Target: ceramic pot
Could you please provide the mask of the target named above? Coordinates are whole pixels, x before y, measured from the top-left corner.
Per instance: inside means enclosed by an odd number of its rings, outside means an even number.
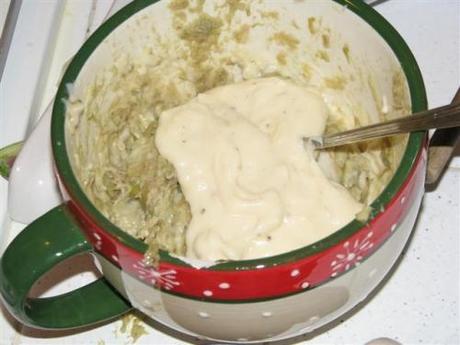
[[[99,212],[81,189],[72,169],[66,127],[66,101],[69,97],[69,84],[73,85],[72,92],[81,94],[100,69],[112,63],[114,58],[113,49],[137,50],[143,43],[138,26],[146,20],[152,23],[164,23],[167,4],[150,0],[135,0],[103,24],[84,44],[66,70],[56,96],[51,123],[52,145],[56,176],[66,203],[53,209],[29,225],[8,247],[0,261],[0,291],[6,306],[22,322],[33,327],[57,329],[77,327],[113,318],[133,308],[170,327],[184,333],[208,339],[248,343],[254,341],[283,339],[311,331],[337,318],[363,300],[385,276],[400,254],[412,230],[423,195],[426,165],[426,133],[414,133],[410,135],[399,165],[392,179],[372,205],[369,219],[364,222],[355,220],[328,237],[313,244],[281,255],[256,260],[225,262],[199,268],[189,260],[163,252],[157,269],[142,263],[146,245],[119,229]],[[384,94],[390,94],[392,85],[391,71],[402,70],[409,104],[414,112],[426,109],[426,97],[422,78],[414,58],[401,37],[379,14],[359,0],[314,1],[285,1],[286,17],[280,16],[284,22],[308,23],[310,17],[321,18],[321,23],[340,36],[341,42],[348,42],[337,47],[318,41],[331,57],[317,63],[329,72],[349,62],[348,50],[352,52],[357,70],[364,62],[373,80],[373,88]],[[101,266],[104,278],[59,297],[28,299],[28,291],[37,280],[54,266],[74,255],[86,252],[94,253]],[[368,87],[361,97],[363,102],[376,109],[378,100],[371,98]],[[267,7],[279,5],[268,2]]]

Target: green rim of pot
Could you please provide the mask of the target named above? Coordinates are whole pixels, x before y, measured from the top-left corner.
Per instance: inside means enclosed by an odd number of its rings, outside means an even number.
[[[109,232],[125,245],[143,254],[147,249],[147,245],[124,232],[112,223],[99,212],[84,193],[72,170],[71,165],[67,152],[65,136],[65,101],[69,95],[68,84],[72,84],[77,78],[80,71],[89,57],[102,41],[115,29],[134,14],[159,0],[136,0],[123,8],[108,20],[90,36],[72,60],[63,77],[56,96],[53,108],[51,131],[52,147],[57,169],[69,193],[74,200],[83,206],[100,227]],[[260,259],[222,262],[211,267],[217,270],[237,270],[254,269],[261,266],[268,267],[299,260],[333,246],[357,232],[374,218],[390,201],[398,191],[408,176],[419,152],[423,144],[424,132],[410,134],[407,146],[399,167],[390,182],[381,194],[371,205],[371,216],[366,224],[355,220],[331,235],[315,243],[293,251],[270,257]],[[416,61],[409,48],[397,31],[377,12],[360,0],[333,0],[339,4],[343,5],[367,22],[386,42],[390,46],[400,63],[408,82],[413,112],[421,111],[427,108],[426,94],[422,76]],[[179,265],[190,266],[181,260],[162,251],[161,256],[162,260]]]

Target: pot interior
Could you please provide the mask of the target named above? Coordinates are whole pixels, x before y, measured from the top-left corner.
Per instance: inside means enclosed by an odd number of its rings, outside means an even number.
[[[70,196],[106,229],[135,250],[146,251],[147,245],[134,237],[147,239],[146,230],[153,222],[136,220],[155,213],[148,205],[154,196],[141,194],[143,190],[152,190],[153,181],[141,175],[162,164],[153,156],[155,121],[161,111],[186,102],[197,94],[219,85],[267,76],[278,76],[315,89],[322,96],[330,111],[327,132],[349,129],[401,116],[426,107],[423,83],[414,59],[405,43],[386,21],[370,8],[357,1],[327,1],[243,1],[195,2],[176,1],[134,1],[108,20],[84,45],[75,57],[63,77],[53,111],[52,138],[57,169]],[[330,177],[347,188],[356,199],[368,205],[359,218],[318,243],[270,258],[221,264],[219,268],[228,269],[292,261],[328,247],[357,231],[385,207],[403,183],[421,146],[423,134],[398,136],[321,153],[319,160]],[[181,263],[171,256],[183,256],[183,244],[178,234],[165,239],[174,255],[164,255],[165,259]],[[124,188],[113,184],[128,179]]]

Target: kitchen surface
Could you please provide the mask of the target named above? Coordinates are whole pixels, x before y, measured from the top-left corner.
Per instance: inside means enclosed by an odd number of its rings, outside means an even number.
[[[460,147],[458,147],[439,185],[426,193],[412,237],[394,268],[371,296],[362,304],[332,324],[305,335],[275,344],[364,344],[375,338],[388,337],[402,344],[460,344],[459,314],[460,273]],[[63,69],[85,39],[108,17],[130,1],[122,0],[22,0],[0,84],[0,147],[26,139],[53,99]],[[460,0],[388,0],[376,2],[375,8],[396,28],[412,50],[421,70],[427,91],[429,106],[433,108],[450,103],[460,84]],[[196,339],[178,334],[150,321],[145,322],[130,317],[77,331],[46,331],[30,329],[16,322],[1,305],[0,320],[0,345],[38,344],[55,345],[88,344],[160,344],[165,345],[199,343]],[[35,288],[33,294],[47,296],[71,290],[92,280],[99,274],[90,256],[80,256],[58,267]],[[8,182],[0,178],[0,252],[26,225],[11,220],[8,213]],[[0,0],[0,25],[2,37],[6,36],[5,15],[14,0]],[[133,326],[143,331],[139,338],[134,339],[130,331]]]

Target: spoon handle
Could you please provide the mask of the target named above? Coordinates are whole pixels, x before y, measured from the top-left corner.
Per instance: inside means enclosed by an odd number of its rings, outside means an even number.
[[[412,115],[368,126],[358,128],[330,135],[326,135],[321,138],[312,138],[316,149],[326,148],[344,145],[397,134],[418,131],[426,130],[434,128],[448,128],[460,126],[460,104],[456,103],[429,110],[416,113]]]
[[[434,189],[439,181],[443,173],[447,168],[449,161],[457,146],[460,146],[460,127],[450,128],[439,129],[435,131],[430,140],[428,150],[428,155],[426,179],[426,184],[429,189]],[[455,103],[460,104],[460,87],[456,93],[452,101],[453,105]]]

